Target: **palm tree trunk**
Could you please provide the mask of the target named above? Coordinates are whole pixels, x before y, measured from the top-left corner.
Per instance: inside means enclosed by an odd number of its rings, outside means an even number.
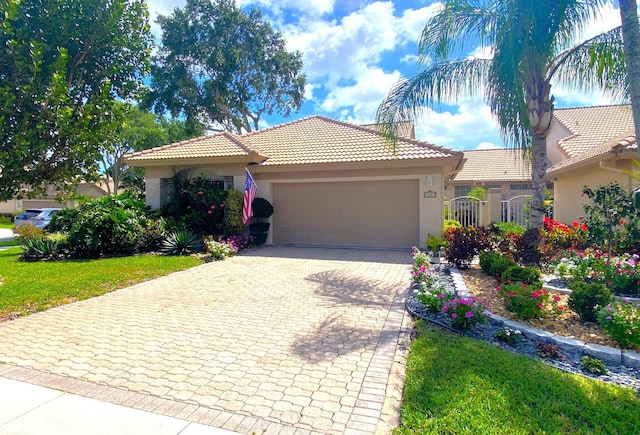
[[[640,33],[640,27],[638,19],[637,6],[637,0],[619,0],[619,4],[622,23],[622,29],[626,68],[627,83],[631,99],[632,111],[635,124],[635,135],[640,138]],[[638,150],[640,154],[640,146]]]
[[[544,202],[545,198],[545,188],[546,186],[545,177],[547,166],[546,134],[533,134],[532,153],[532,189],[531,222],[531,228],[542,229],[545,212]]]

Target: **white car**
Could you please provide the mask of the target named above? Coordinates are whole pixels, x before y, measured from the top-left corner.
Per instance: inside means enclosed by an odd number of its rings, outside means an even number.
[[[62,210],[59,208],[41,208],[37,209],[28,209],[17,215],[14,220],[14,228],[17,228],[22,225],[26,223],[30,223],[39,228],[45,229],[50,222],[53,216],[57,211]]]

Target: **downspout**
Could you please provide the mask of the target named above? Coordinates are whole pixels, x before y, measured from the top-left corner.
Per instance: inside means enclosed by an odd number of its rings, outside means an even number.
[[[630,192],[632,189],[632,185],[631,178],[628,174],[628,171],[621,170],[616,168],[605,165],[605,161],[600,159],[599,163],[599,167],[604,170],[613,172],[619,174],[626,175],[626,179],[627,181],[626,186],[626,190]]]

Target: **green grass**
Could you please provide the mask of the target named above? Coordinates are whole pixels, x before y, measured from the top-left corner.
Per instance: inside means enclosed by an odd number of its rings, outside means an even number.
[[[10,222],[11,223],[0,223],[0,228],[5,229],[13,229],[14,225],[14,224]]]
[[[0,247],[18,246],[18,242],[14,240],[15,241],[6,241],[0,242]]]
[[[100,295],[116,289],[185,269],[201,264],[199,259],[192,257],[176,257],[151,255],[91,260],[83,260],[44,262],[22,262],[17,258],[22,251],[19,247],[0,251],[0,273],[4,279],[4,283],[0,288],[0,319],[8,317],[13,313],[27,314],[31,312],[40,311],[59,305]]]
[[[640,434],[640,401],[632,389],[624,388],[566,373],[534,360],[496,348],[487,343],[449,333],[418,321],[418,336],[413,343],[408,361],[402,413],[402,424],[396,433],[403,434]]]

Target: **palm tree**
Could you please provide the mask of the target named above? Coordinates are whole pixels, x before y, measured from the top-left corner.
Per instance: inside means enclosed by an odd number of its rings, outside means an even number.
[[[547,159],[546,150],[546,137],[549,132],[554,108],[552,82],[579,90],[590,91],[598,89],[613,95],[624,93],[624,69],[620,28],[576,44],[576,40],[589,20],[598,16],[606,0],[446,0],[440,10],[426,23],[419,42],[419,51],[425,68],[419,73],[396,83],[378,109],[376,120],[382,130],[394,143],[397,138],[396,126],[398,121],[415,118],[427,106],[439,103],[455,103],[462,97],[484,97],[499,125],[502,138],[508,147],[521,149],[531,159],[533,192],[531,218],[531,227],[541,229],[543,223]],[[492,49],[492,58],[467,57],[449,60],[451,52],[464,52],[468,45]]]
[[[623,37],[628,89],[630,96],[635,127],[635,136],[640,139],[640,80],[637,79],[640,75],[640,27],[638,18],[637,5],[636,0],[619,0],[619,4],[622,26],[622,33]],[[638,147],[639,156],[640,158],[640,147]]]

